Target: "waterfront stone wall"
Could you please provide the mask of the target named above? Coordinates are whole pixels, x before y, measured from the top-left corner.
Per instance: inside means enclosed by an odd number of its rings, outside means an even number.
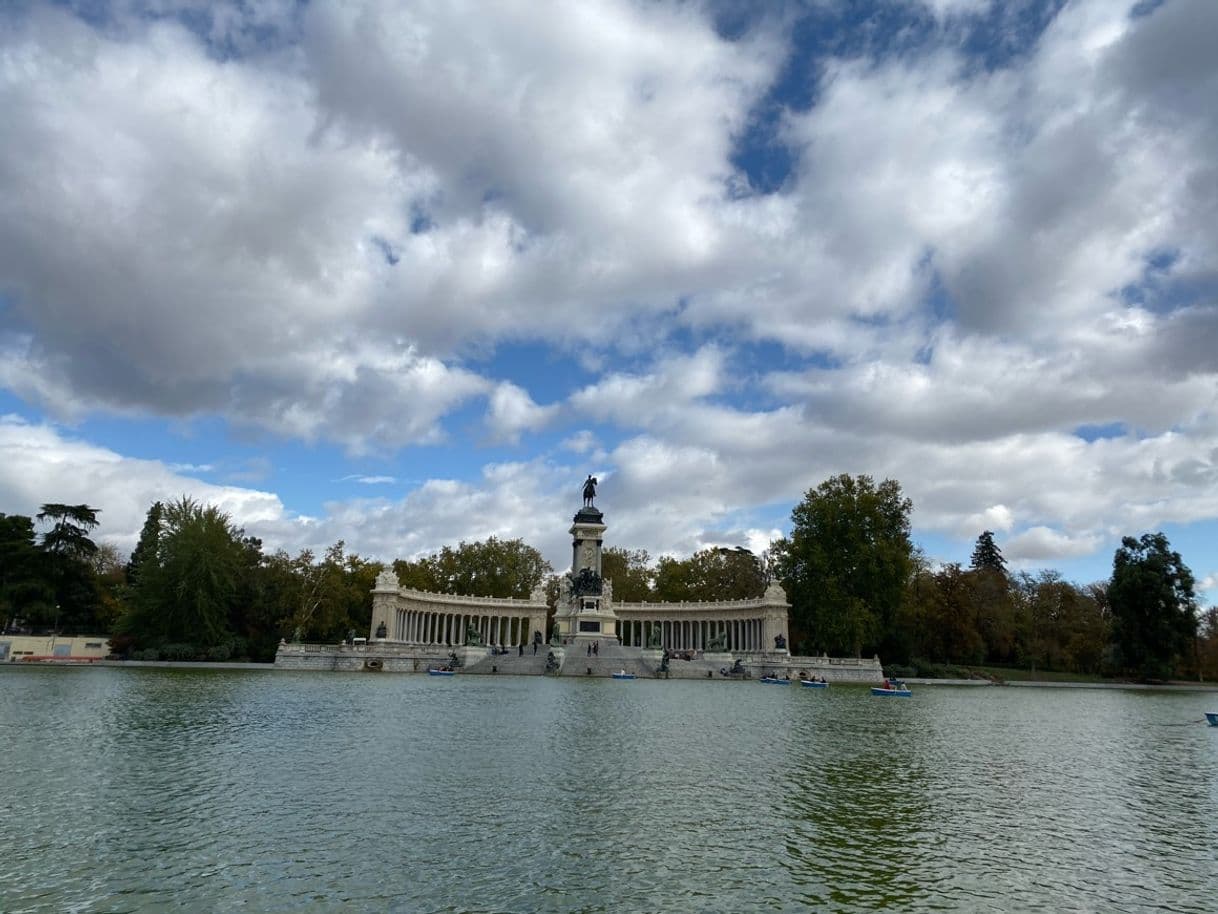
[[[384,641],[352,645],[280,644],[274,667],[286,670],[352,672],[425,673],[429,669],[445,666],[456,656],[459,673],[483,675],[545,675],[547,656],[553,653],[559,665],[554,674],[565,677],[607,677],[622,669],[641,678],[693,679],[723,681],[737,677],[730,675],[737,659],[749,678],[756,679],[773,673],[793,679],[814,675],[835,683],[878,683],[883,679],[879,659],[789,656],[786,652],[775,651],[746,654],[687,652],[679,655],[669,652],[667,671],[663,671],[665,650],[630,648],[607,644],[594,656],[573,647],[542,645],[511,649],[468,646],[414,645]]]
[[[276,654],[275,665],[279,669],[295,670],[353,672],[422,672],[447,665],[455,655],[462,670],[471,670],[491,655],[492,648],[471,648],[442,645],[415,645],[382,641],[359,644],[281,643]]]

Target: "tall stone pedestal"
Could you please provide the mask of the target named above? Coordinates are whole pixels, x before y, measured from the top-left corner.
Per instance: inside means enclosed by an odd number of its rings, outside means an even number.
[[[605,526],[602,513],[594,507],[586,504],[575,516],[570,530],[573,550],[571,571],[564,578],[564,588],[555,615],[562,640],[567,644],[574,644],[586,650],[586,643],[591,641],[618,640],[617,619],[612,607],[612,597],[602,578],[601,553]]]

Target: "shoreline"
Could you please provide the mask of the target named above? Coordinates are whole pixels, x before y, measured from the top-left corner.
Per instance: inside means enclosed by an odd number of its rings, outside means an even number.
[[[1186,683],[1088,682],[1044,680],[1017,680],[996,682],[984,679],[943,679],[919,677],[906,677],[901,680],[909,685],[963,687],[1004,687],[1155,691],[1176,692],[1218,692],[1218,683]],[[41,667],[74,668],[106,667],[115,668],[282,672],[328,672],[291,669],[287,669],[272,662],[200,661],[144,661],[96,660],[85,662],[78,660],[48,660],[33,662],[13,662],[0,664],[0,668],[6,667],[37,668]],[[495,675],[479,670],[469,672],[464,675]],[[866,683],[842,682],[838,685],[870,685]],[[510,676],[517,675],[503,670],[499,675]],[[695,677],[687,677],[694,681],[701,681]]]
[[[951,686],[994,687],[998,688],[1011,687],[1092,689],[1122,689],[1152,691],[1218,691],[1218,683],[1179,683],[1092,682],[1041,680],[1018,680],[995,682],[984,679],[941,679],[906,677],[902,681],[911,684],[933,686]]]

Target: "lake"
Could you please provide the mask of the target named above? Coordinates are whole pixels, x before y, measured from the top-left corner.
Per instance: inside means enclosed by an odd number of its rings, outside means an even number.
[[[1218,730],[1199,721],[1218,707],[1218,693],[921,686],[910,700],[872,698],[866,688],[836,685],[822,691],[745,682],[635,681],[98,668],[17,668],[0,666],[3,816],[0,832],[0,912],[443,911],[447,912],[902,911],[1197,912],[1218,910]]]

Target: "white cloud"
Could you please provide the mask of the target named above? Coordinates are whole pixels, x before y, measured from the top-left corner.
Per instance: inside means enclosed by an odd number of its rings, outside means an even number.
[[[1100,545],[1100,538],[1093,536],[1073,537],[1060,531],[1041,526],[1037,526],[1029,529],[1007,541],[1004,550],[1005,557],[1014,562],[1040,562],[1058,560],[1090,554]]]
[[[172,501],[184,495],[219,507],[250,532],[277,531],[280,537],[293,534],[291,518],[276,494],[252,489],[206,483],[179,473],[158,461],[134,459],[63,434],[51,425],[31,423],[11,415],[0,417],[0,502],[8,513],[34,515],[45,502],[84,503],[100,509],[97,538],[114,542],[121,550],[130,551],[135,545],[149,507],[156,501]]]
[[[492,392],[489,400],[486,424],[496,440],[516,443],[523,432],[539,430],[552,420],[558,409],[557,405],[540,406],[535,403],[525,390],[509,382],[500,382]]]
[[[896,477],[914,499],[919,526],[970,541],[982,528],[1002,531],[1028,561],[1064,557],[1133,529],[1218,518],[1218,365],[1214,290],[1218,288],[1218,69],[1208,38],[1218,26],[1218,4],[1171,2],[1132,18],[1126,4],[1086,0],[1065,5],[1026,54],[981,68],[956,40],[974,15],[1015,15],[981,0],[926,0],[939,29],[918,53],[817,59],[816,105],[784,111],[777,133],[799,156],[780,193],[753,195],[732,163],[734,145],[784,63],[785,36],[760,25],[741,42],[722,39],[698,4],[592,2],[493,6],[465,3],[183,3],[117,4],[105,28],[48,5],[5,15],[0,41],[0,97],[7,137],[0,153],[0,388],[59,417],[213,419],[241,433],[383,455],[467,436],[448,417],[484,399],[487,437],[529,451],[533,432],[553,429],[567,455],[605,468],[621,542],[659,551],[694,548],[725,527],[754,542],[758,507],[785,503],[839,471]],[[230,481],[272,480],[270,461],[235,467],[211,452],[175,468],[141,463],[38,424],[8,422],[9,434],[50,436],[45,460],[22,457],[32,479],[4,478],[21,505],[81,487],[56,469],[69,451],[95,486],[113,485],[127,537],[159,487],[225,494],[285,543],[360,535],[379,550],[435,548],[438,536],[485,536],[459,509],[496,510],[495,527],[559,540],[535,516],[569,513],[562,492],[584,476],[527,454],[476,479],[430,480],[402,501],[341,502],[321,518],[295,517],[270,493],[212,487],[180,475],[206,466]],[[498,344],[522,342],[556,348],[578,368],[555,387],[494,358]],[[188,8],[204,38],[161,15]],[[1088,442],[1073,434],[1081,426],[1117,436]],[[409,478],[443,475],[412,463]]]

